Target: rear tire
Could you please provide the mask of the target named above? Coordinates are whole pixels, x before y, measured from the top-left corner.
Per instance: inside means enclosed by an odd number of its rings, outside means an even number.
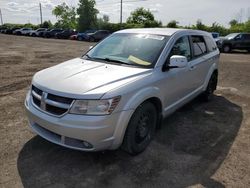
[[[156,108],[152,103],[148,102],[144,102],[136,109],[129,122],[124,138],[122,146],[122,149],[132,155],[135,155],[140,153],[144,151],[151,141],[154,135],[154,133],[156,128],[157,120],[157,112]]]
[[[214,91],[216,90],[218,79],[218,73],[216,72],[214,72],[211,76],[206,89],[205,91],[202,95],[202,99],[207,102],[212,100],[214,96]]]
[[[223,48],[223,52],[226,53],[230,53],[231,51],[232,50],[230,45],[224,45]]]

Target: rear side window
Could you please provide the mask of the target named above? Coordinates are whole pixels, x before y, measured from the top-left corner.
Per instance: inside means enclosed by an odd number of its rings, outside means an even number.
[[[206,36],[204,37],[206,42],[207,48],[208,51],[211,52],[215,51],[217,48],[216,44],[213,40],[212,38]]]
[[[244,34],[243,37],[243,39],[248,40],[250,40],[250,34]]]
[[[202,56],[202,55],[207,53],[207,50],[205,41],[203,37],[204,36],[191,36],[192,42],[193,43],[194,57],[197,57]]]

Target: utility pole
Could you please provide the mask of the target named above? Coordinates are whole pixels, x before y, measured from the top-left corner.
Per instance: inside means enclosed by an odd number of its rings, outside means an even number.
[[[122,16],[123,12],[123,0],[121,0],[120,11],[120,23],[122,28],[122,18],[123,14]]]
[[[1,25],[3,25],[3,23],[2,12],[0,8],[0,13],[1,21]]]
[[[41,25],[43,23],[42,12],[42,8],[41,3],[39,3],[40,9],[40,13]]]

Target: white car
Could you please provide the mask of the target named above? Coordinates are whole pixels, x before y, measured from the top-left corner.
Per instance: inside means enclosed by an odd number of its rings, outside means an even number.
[[[18,29],[13,32],[13,34],[20,35],[29,35],[29,33],[33,31],[31,28],[20,28],[22,29]]]
[[[29,34],[30,36],[34,37],[38,37],[40,32],[46,31],[48,29],[44,28],[39,28],[39,29],[31,31]]]
[[[201,31],[178,29],[157,28],[153,29],[133,29],[118,31],[99,43],[80,58],[76,58],[36,73],[33,78],[31,87],[24,102],[31,128],[40,136],[52,142],[69,148],[86,151],[113,150],[121,147],[131,154],[138,154],[146,148],[152,139],[156,128],[163,118],[172,113],[197,96],[202,95],[206,100],[210,99],[217,85],[219,53],[211,34]]]

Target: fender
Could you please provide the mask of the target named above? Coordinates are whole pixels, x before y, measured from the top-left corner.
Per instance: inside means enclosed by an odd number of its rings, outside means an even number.
[[[115,130],[113,135],[115,139],[113,143],[111,148],[113,149],[117,148],[122,144],[125,133],[129,122],[136,108],[145,101],[150,98],[154,97],[159,98],[162,103],[161,95],[160,97],[160,92],[159,88],[155,87],[148,87],[140,90],[129,99],[126,104],[123,112],[122,112]]]
[[[154,97],[158,98],[162,101],[161,102],[163,101],[161,96],[160,93],[160,89],[157,87],[152,86],[152,87],[143,88],[134,94],[127,102],[124,108],[126,110],[130,110],[130,109],[134,110],[142,103],[148,99]]]
[[[210,79],[211,76],[215,70],[218,70],[218,64],[217,63],[213,63],[209,70],[204,83],[203,88],[202,90],[205,91],[208,85],[208,83]]]

